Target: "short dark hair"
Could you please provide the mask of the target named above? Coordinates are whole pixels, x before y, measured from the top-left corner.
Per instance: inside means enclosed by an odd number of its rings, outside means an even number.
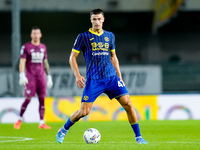
[[[34,30],[38,29],[41,30],[40,27],[36,26],[33,26],[31,30],[31,31]]]
[[[102,14],[104,17],[104,13],[103,10],[98,8],[99,9],[93,9],[90,13],[90,17],[94,14]]]

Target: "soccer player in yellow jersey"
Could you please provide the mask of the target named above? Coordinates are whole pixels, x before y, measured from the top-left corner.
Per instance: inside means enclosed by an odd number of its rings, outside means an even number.
[[[118,59],[115,52],[115,38],[113,33],[105,30],[103,30],[104,14],[101,9],[95,9],[90,12],[90,17],[92,25],[92,28],[87,31],[83,33],[79,34],[74,44],[69,60],[71,67],[76,79],[77,86],[84,89],[81,101],[81,105],[80,109],[74,112],[70,117],[63,127],[60,128],[56,136],[56,140],[60,143],[62,143],[67,132],[71,126],[75,123],[81,118],[89,114],[94,102],[98,96],[102,93],[106,93],[110,99],[116,99],[121,105],[125,110],[127,114],[129,122],[134,132],[137,143],[142,144],[147,144],[147,142],[143,139],[141,135],[136,113],[130,100],[128,92],[122,79]],[[86,84],[84,78],[79,72],[78,64],[76,60],[80,52],[81,50],[85,58],[86,64]]]

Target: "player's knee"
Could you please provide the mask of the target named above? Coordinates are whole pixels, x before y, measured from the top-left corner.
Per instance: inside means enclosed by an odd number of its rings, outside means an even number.
[[[87,110],[82,110],[80,114],[82,116],[80,117],[84,117],[87,116],[90,112],[90,110],[89,110],[85,109]]]
[[[129,99],[123,106],[123,107],[126,111],[130,111],[133,107],[131,101]]]
[[[82,112],[81,114],[81,118],[86,116],[88,114],[86,112]]]
[[[84,115],[86,116],[90,113],[90,109],[88,109],[86,110]]]
[[[82,102],[81,107],[79,110],[79,114],[81,118],[89,114],[92,107],[92,104],[88,103],[83,103]]]
[[[129,109],[130,108],[132,107],[132,104],[130,100],[129,100],[126,105]]]

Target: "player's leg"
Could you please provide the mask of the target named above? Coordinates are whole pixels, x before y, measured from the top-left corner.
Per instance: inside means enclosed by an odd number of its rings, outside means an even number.
[[[73,113],[72,114],[63,127],[59,129],[59,130],[56,136],[56,140],[60,143],[62,143],[66,134],[70,128],[72,126],[81,118],[89,114],[93,104],[91,103],[81,103],[81,105],[80,109],[76,111]]]
[[[130,124],[136,123],[138,120],[137,121],[137,116],[132,104],[130,100],[130,96],[129,95],[125,95],[121,97],[118,99],[118,101],[125,110],[127,114],[128,119]]]
[[[45,107],[45,103],[44,105],[45,99],[45,97],[44,96],[40,96],[38,97],[39,101],[39,114],[40,118],[39,127],[37,128],[42,129],[51,129],[51,127],[46,125],[44,121]]]
[[[37,88],[37,93],[39,101],[39,114],[40,118],[39,127],[37,128],[42,129],[51,129],[51,127],[46,124],[44,120],[45,108],[45,104],[46,88],[47,90],[46,83],[46,79],[44,74],[43,77],[42,75],[39,79],[38,78],[36,82]]]
[[[126,111],[129,122],[135,134],[135,136],[137,143],[142,144],[146,144],[149,142],[147,142],[143,139],[141,135],[139,126],[137,118],[137,115],[135,110],[130,100],[130,96],[129,95],[125,95],[121,97],[118,100],[118,101],[125,110]]]
[[[27,108],[27,107],[31,100],[31,98],[35,96],[36,90],[36,85],[35,78],[29,75],[27,75],[28,82],[25,86],[24,91],[25,100],[22,105],[21,107],[20,114],[18,121],[14,124],[14,128],[17,129],[19,129],[22,121],[22,117],[25,112],[25,111]]]
[[[76,122],[81,118],[89,114],[93,105],[93,103],[89,103],[83,102],[82,101],[80,109],[77,111],[76,111],[73,113],[72,114],[70,117],[70,120],[74,122]]]
[[[79,119],[89,114],[91,109],[93,105],[92,103],[81,103],[81,106],[79,110],[74,112],[75,113],[72,113],[70,117],[66,123],[65,122],[64,128],[65,130],[69,130],[69,129],[75,122],[79,121]]]
[[[23,115],[26,110],[27,107],[31,100],[31,97],[26,97],[23,103],[22,104],[20,111],[19,117],[17,121],[14,125],[15,130],[16,129],[20,129],[21,124],[23,120]]]
[[[87,80],[81,100],[81,106],[79,110],[74,112],[70,117],[62,128],[60,128],[56,136],[56,140],[60,143],[62,143],[67,132],[71,126],[81,118],[89,114],[90,111],[93,105],[93,103],[96,99],[104,90],[104,81],[102,80]]]
[[[136,113],[130,100],[130,97],[126,88],[123,82],[121,81],[120,81],[119,77],[116,76],[109,79],[108,78],[107,87],[105,93],[110,97],[108,98],[112,99],[114,98],[118,100],[121,105],[125,110],[126,111],[129,122],[131,124],[131,128],[132,127],[136,137],[136,141],[139,143],[144,144],[148,143],[141,137],[140,130],[138,122]]]

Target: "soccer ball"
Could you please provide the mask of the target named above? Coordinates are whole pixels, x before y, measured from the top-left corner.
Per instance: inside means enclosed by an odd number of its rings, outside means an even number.
[[[93,144],[99,143],[101,137],[100,133],[97,129],[93,128],[89,128],[89,129],[85,131],[83,136],[84,140],[86,143],[90,144],[93,143],[91,144],[95,143]]]

